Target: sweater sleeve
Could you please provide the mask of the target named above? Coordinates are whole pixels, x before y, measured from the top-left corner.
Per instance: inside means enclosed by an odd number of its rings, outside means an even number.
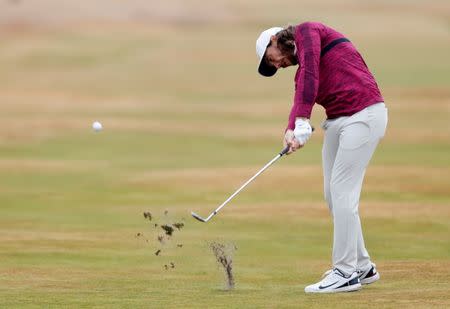
[[[315,28],[313,23],[305,23],[298,26],[296,37],[297,37],[296,42],[298,49],[297,55],[299,62],[299,66],[295,78],[295,92],[293,105],[291,110],[287,129],[293,130],[295,127],[295,121],[297,117],[301,117],[310,118],[313,106],[317,97],[319,84],[319,68],[321,48],[321,40],[319,30]]]

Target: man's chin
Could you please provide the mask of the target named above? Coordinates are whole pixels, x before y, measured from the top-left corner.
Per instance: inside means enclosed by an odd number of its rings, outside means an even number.
[[[298,60],[296,56],[295,55],[291,57],[290,56],[288,60],[289,60],[291,66],[296,65],[298,65]]]
[[[285,68],[295,65],[292,63],[287,63],[289,64],[285,64],[280,68]]]

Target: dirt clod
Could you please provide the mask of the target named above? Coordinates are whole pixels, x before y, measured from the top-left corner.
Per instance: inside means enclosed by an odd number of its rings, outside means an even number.
[[[161,228],[165,231],[166,235],[171,236],[172,236],[174,229],[171,225],[161,225]]]
[[[172,218],[172,214],[169,215],[169,210],[167,209],[163,211],[165,217],[161,217],[161,214],[154,215],[149,211],[142,211],[143,215],[146,222],[150,221],[150,230],[145,231],[146,235],[141,232],[134,234],[137,239],[145,241],[152,249],[154,255],[159,257],[157,258],[162,260],[162,264],[165,270],[170,270],[175,268],[175,263],[169,260],[165,260],[165,256],[170,256],[170,250],[177,248],[182,248],[184,244],[176,243],[171,244],[175,232],[181,231],[185,226],[184,218],[180,220],[179,218],[175,219]],[[155,248],[155,240],[158,241]],[[158,229],[161,228],[164,232]]]
[[[179,230],[184,227],[184,223],[178,222],[180,223],[174,223],[173,226]]]
[[[152,218],[152,214],[149,212],[144,212],[143,214],[145,219],[149,219],[147,220],[151,221],[153,217]]]
[[[146,238],[145,237],[143,233],[139,232],[134,236],[137,238],[141,239],[141,238],[147,242],[148,244],[148,239]]]

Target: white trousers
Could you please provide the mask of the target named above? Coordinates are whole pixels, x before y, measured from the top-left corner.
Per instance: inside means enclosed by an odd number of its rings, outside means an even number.
[[[334,267],[349,275],[358,270],[364,270],[371,266],[370,257],[365,247],[358,210],[361,190],[366,168],[380,140],[385,134],[388,119],[387,110],[384,103],[376,103],[349,117],[342,117],[326,121],[322,124],[325,134],[322,155],[324,183],[324,194],[334,221],[334,235],[332,260]]]

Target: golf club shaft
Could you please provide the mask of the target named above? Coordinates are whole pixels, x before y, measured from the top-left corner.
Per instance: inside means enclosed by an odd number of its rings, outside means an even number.
[[[206,218],[201,217],[195,213],[191,211],[191,215],[196,219],[202,222],[207,222],[215,215],[230,201],[241,191],[258,176],[263,172],[270,166],[280,158],[284,155],[288,153],[290,149],[290,145],[286,145],[286,147],[275,157],[260,170],[251,178],[246,182],[237,190],[225,201],[215,210]],[[312,131],[313,133],[314,131],[314,127],[311,127]]]
[[[275,162],[285,154],[289,151],[289,146],[285,147],[281,152],[262,168],[252,177],[247,181],[238,189],[225,201],[212,213],[205,219],[207,221],[213,216],[219,212],[221,208],[222,208],[230,201],[241,191],[257,177],[262,173]]]

